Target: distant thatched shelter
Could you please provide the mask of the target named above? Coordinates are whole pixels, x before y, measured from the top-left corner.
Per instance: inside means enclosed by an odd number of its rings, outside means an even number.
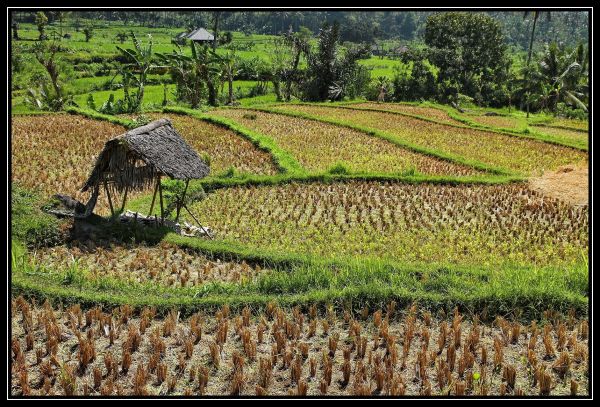
[[[208,43],[214,41],[214,35],[207,31],[207,30],[203,28],[199,28],[195,30],[194,30],[185,36],[185,38],[198,43]]]
[[[90,176],[81,191],[93,190],[92,208],[87,207],[86,212],[92,212],[101,184],[108,195],[111,212],[114,212],[110,191],[124,193],[122,209],[123,211],[128,190],[140,190],[155,185],[154,193],[150,210],[152,212],[157,191],[160,191],[161,217],[164,217],[163,208],[162,189],[160,183],[160,177],[165,176],[186,181],[203,178],[209,174],[210,168],[176,131],[168,119],[161,119],[131,130],[124,134],[107,141],[97,160]]]

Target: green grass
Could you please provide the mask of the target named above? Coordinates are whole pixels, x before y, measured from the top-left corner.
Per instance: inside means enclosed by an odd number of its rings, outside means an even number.
[[[124,118],[112,115],[103,114],[89,109],[83,109],[75,107],[67,107],[66,112],[73,114],[78,114],[92,119],[106,121],[123,126],[127,128],[133,128],[137,126],[134,121]]]
[[[359,64],[364,66],[370,69],[372,78],[376,78],[382,76],[386,76],[390,80],[394,77],[396,68],[406,67],[406,65],[399,60],[392,59],[386,58],[372,57],[367,59],[359,60]]]
[[[235,308],[247,307],[260,308],[271,300],[284,306],[322,304],[380,307],[393,299],[401,305],[417,302],[423,307],[450,310],[455,306],[474,313],[505,314],[521,308],[526,316],[540,316],[543,311],[549,308],[566,311],[572,308],[582,315],[587,311],[587,266],[583,264],[569,269],[528,267],[495,269],[436,265],[406,266],[390,263],[352,259],[325,261],[304,256],[290,256],[262,251],[255,251],[218,242],[186,238],[169,233],[164,240],[202,252],[226,258],[262,264],[276,269],[262,275],[254,281],[242,283],[211,283],[196,287],[176,288],[104,278],[94,278],[75,266],[64,270],[49,270],[30,261],[24,251],[13,246],[12,269],[12,285],[14,293],[41,298],[58,299],[66,303],[113,306],[126,303],[135,307],[153,306],[163,313],[175,306],[185,314],[201,309],[214,308],[227,304]]]

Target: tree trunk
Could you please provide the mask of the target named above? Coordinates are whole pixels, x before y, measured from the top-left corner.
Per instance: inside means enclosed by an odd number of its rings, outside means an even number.
[[[294,62],[292,72],[287,79],[286,84],[285,95],[285,100],[289,102],[291,98],[291,89],[293,78],[296,78],[299,63],[301,51],[299,48],[294,58]]]
[[[218,35],[218,28],[220,16],[220,12],[214,12],[213,35],[214,39],[213,37],[212,47],[213,51],[215,51],[217,47]]]
[[[217,99],[216,94],[216,89],[211,79],[207,81],[208,93],[208,101],[209,105],[213,106],[217,106],[216,99]]]
[[[532,53],[532,49],[534,38],[537,20],[538,18],[538,12],[534,12],[534,17],[531,35],[530,40],[529,48],[528,52],[527,67],[529,67]],[[530,112],[529,106],[530,108],[529,99],[527,99],[527,116],[525,117],[529,118],[529,110]],[[530,74],[529,69],[527,73],[528,75],[527,82],[529,88]]]
[[[233,105],[233,77],[232,72],[230,69],[228,72],[228,88],[229,86],[228,92],[229,90],[228,103],[231,105]]]
[[[144,71],[143,70],[140,74],[140,80],[138,93],[137,98],[137,108],[142,109],[143,98],[144,96],[145,79],[146,75]]]

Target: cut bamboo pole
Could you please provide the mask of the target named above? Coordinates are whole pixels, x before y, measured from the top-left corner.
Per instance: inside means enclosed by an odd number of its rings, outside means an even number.
[[[206,236],[211,237],[207,230],[206,230],[202,225],[192,213],[187,206],[188,205],[183,204],[183,206],[196,222],[200,227],[202,229]]]
[[[161,217],[161,224],[164,224],[164,210],[163,197],[162,186],[160,182],[160,176],[159,179],[159,193],[160,199]]]

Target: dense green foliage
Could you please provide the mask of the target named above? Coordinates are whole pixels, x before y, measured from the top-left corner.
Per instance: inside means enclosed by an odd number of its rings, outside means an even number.
[[[425,32],[425,42],[428,47],[427,57],[439,69],[437,81],[441,98],[458,102],[458,94],[462,93],[470,96],[482,103],[488,104],[491,100],[497,83],[502,83],[502,75],[506,70],[507,62],[505,52],[506,47],[504,43],[500,25],[496,20],[484,14],[463,12],[451,12],[428,16]]]
[[[48,12],[37,13],[15,12],[11,61],[13,106],[17,112],[32,109],[22,104],[28,99],[36,108],[58,110],[72,99],[79,107],[88,106],[109,115],[176,104],[197,108],[205,104],[213,106],[299,99],[315,101],[362,98],[390,101],[428,100],[465,106],[516,107],[533,111],[547,110],[565,117],[585,118],[588,100],[586,12],[543,12],[525,13],[503,12],[208,12]],[[54,40],[59,63],[50,73],[45,60],[34,60],[30,40]],[[213,30],[217,24],[217,41],[204,46],[189,46],[176,34],[201,26]],[[138,35],[152,34],[154,46],[148,56],[140,52],[150,48],[132,50],[136,55],[118,50],[117,42],[123,43],[131,30]],[[61,96],[54,90],[49,75],[59,78]]]
[[[436,12],[427,11],[286,11],[232,11],[222,12],[220,28],[226,31],[240,31],[245,33],[280,34],[291,27],[295,32],[304,26],[316,32],[324,22],[332,23],[338,21],[341,27],[340,34],[343,41],[368,42],[379,39],[399,38],[405,40],[423,36],[426,18]],[[81,27],[86,19],[95,20],[97,24],[117,22],[126,25],[142,25],[148,27],[178,27],[182,29],[202,26],[212,28],[213,11],[179,11],[175,12],[159,10],[127,11],[100,10],[98,11],[73,11],[70,16]],[[536,36],[540,42],[564,42],[573,46],[579,41],[587,41],[589,24],[587,12],[579,11],[552,11],[552,19],[540,19]],[[498,20],[506,34],[506,42],[526,50],[529,43],[529,33],[532,22],[532,16],[523,19],[523,11],[489,11],[484,13]],[[15,14],[19,22],[33,23],[35,19],[35,11],[22,11]],[[49,23],[58,22],[60,12],[45,11]]]

